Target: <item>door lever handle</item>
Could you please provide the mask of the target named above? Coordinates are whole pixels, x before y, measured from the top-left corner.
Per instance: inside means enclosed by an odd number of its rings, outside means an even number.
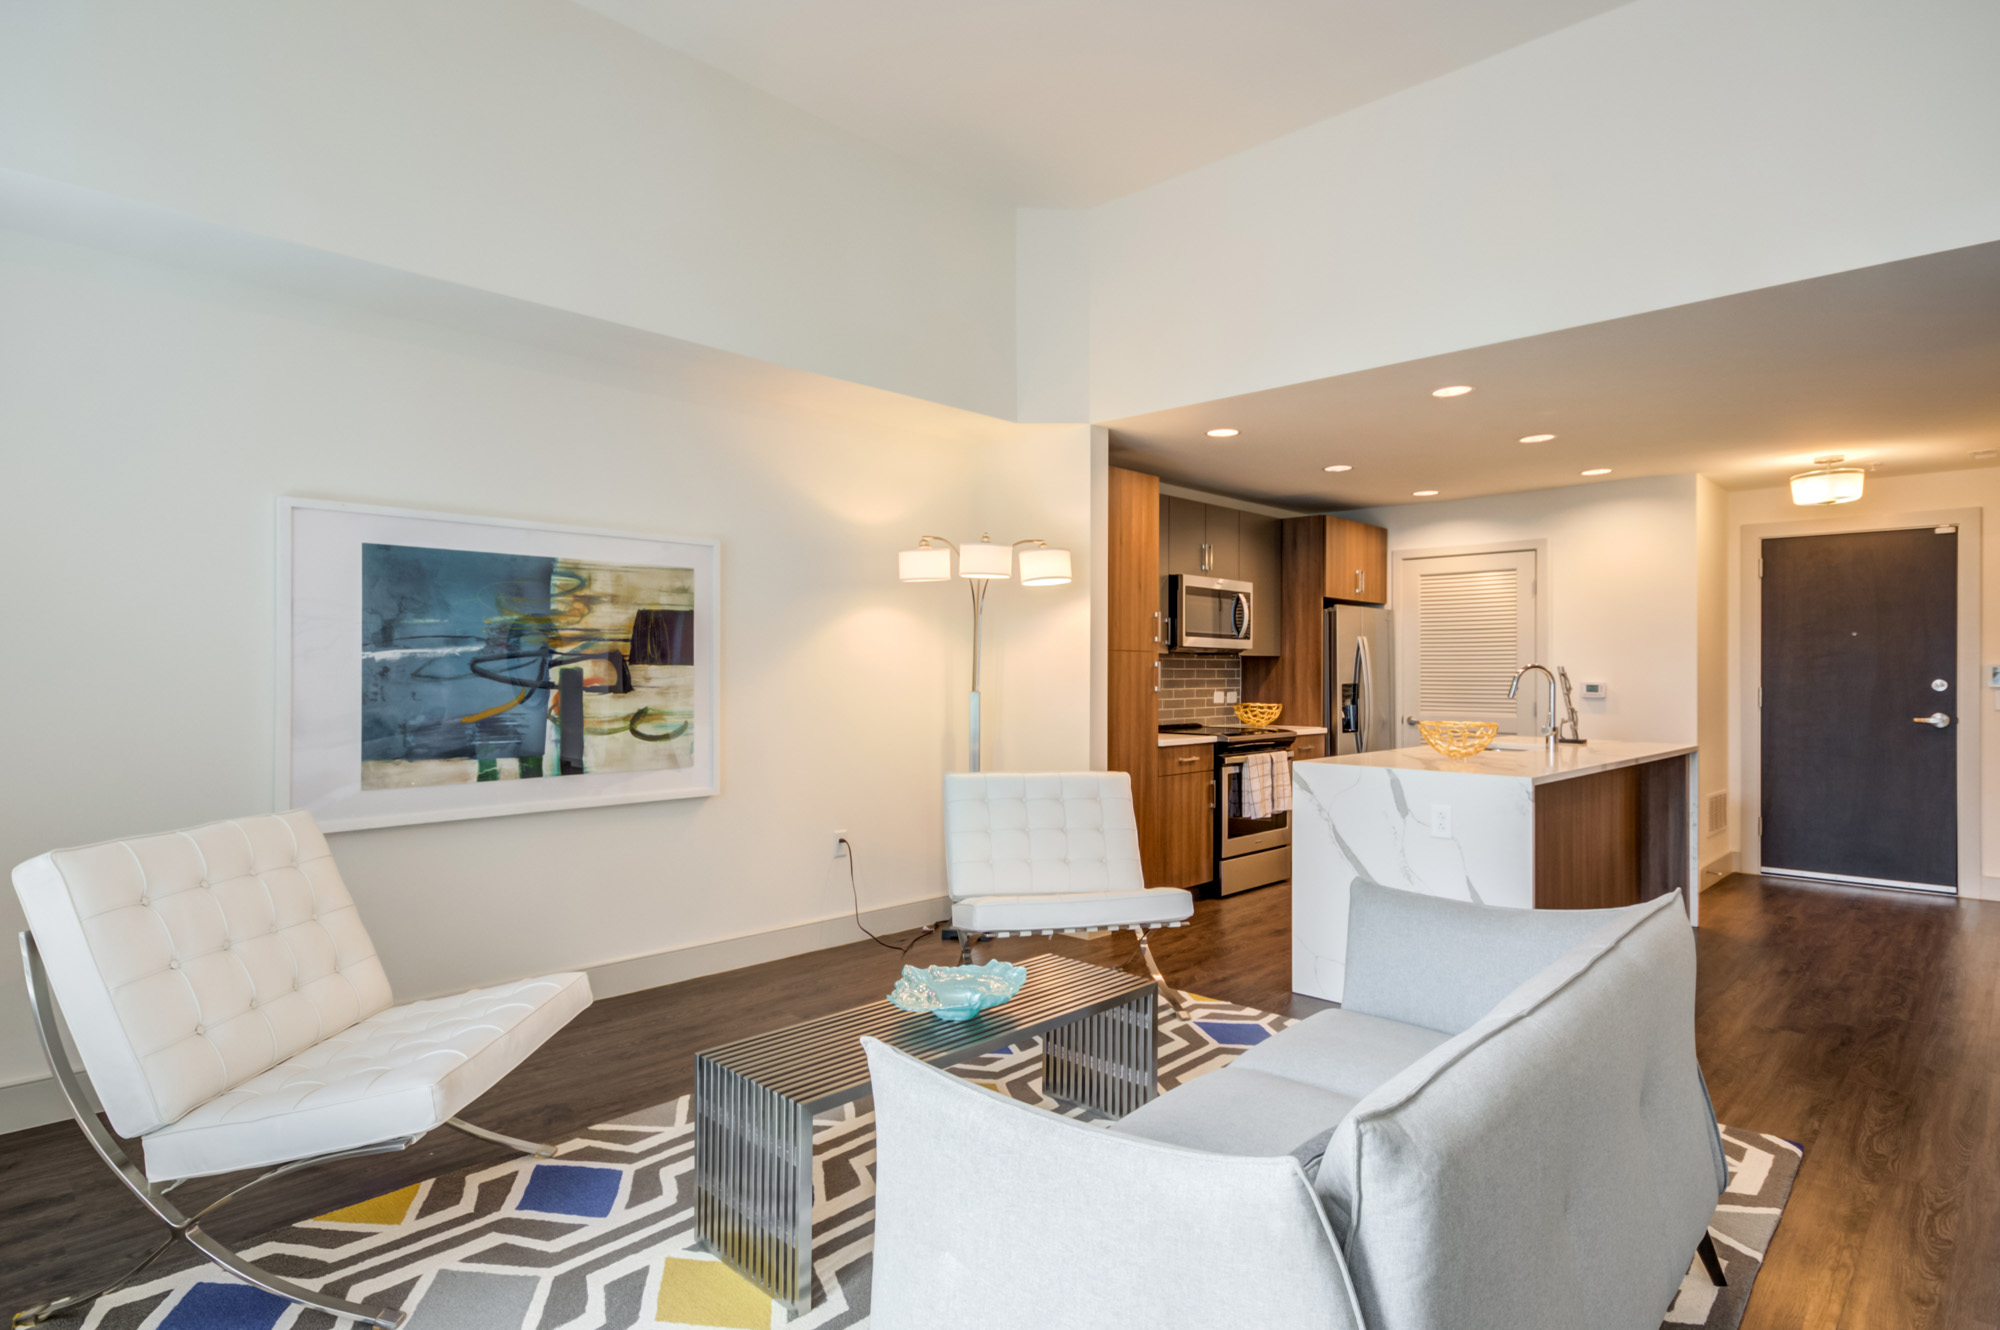
[[[1940,729],[1949,727],[1953,719],[1946,713],[1939,711],[1928,716],[1912,717],[1914,723],[1927,724]]]

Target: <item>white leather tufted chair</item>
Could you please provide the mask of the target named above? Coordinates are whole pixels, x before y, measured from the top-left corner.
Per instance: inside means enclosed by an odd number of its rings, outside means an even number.
[[[546,1157],[554,1150],[475,1127],[454,1117],[591,1002],[587,976],[568,972],[396,1007],[374,948],[312,817],[296,811],[44,854],[17,867],[12,876],[31,930],[21,936],[33,1011],[52,1072],[92,1145],[143,1203],[174,1230],[160,1248],[181,1236],[245,1281],[322,1310],[382,1327],[400,1326],[406,1314],[313,1293],[250,1264],[200,1230],[198,1221],[221,1201],[188,1218],[165,1195],[181,1179],[252,1168],[270,1169],[260,1180],[316,1162],[400,1150],[441,1124]],[[86,1089],[63,1056],[53,994],[91,1081]],[[130,1161],[96,1116],[92,1092],[118,1135],[143,1140],[144,1172]],[[78,1296],[36,1308],[15,1324],[32,1324],[84,1299]]]
[[[1149,930],[1183,925],[1193,914],[1193,897],[1187,890],[1145,888],[1129,774],[1121,772],[1074,773],[955,773],[944,776],[948,887],[952,900],[952,923],[961,940],[961,963],[970,963],[971,937],[1087,932],[1130,928],[1138,934],[1141,956],[1164,997],[1185,1015],[1185,998],[1167,984],[1150,950]]]

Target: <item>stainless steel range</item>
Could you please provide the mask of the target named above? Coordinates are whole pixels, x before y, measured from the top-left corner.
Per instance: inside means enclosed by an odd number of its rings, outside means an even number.
[[[1245,759],[1253,753],[1289,750],[1297,738],[1291,731],[1237,726],[1185,723],[1160,725],[1161,733],[1214,735],[1216,805],[1212,813],[1214,819],[1212,880],[1221,896],[1289,879],[1291,868],[1291,813],[1281,812],[1267,818],[1252,818],[1230,813],[1241,802],[1234,797]]]

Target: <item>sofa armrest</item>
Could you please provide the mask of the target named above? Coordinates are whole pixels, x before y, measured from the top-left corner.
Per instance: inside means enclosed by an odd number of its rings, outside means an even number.
[[[977,1300],[977,1323],[990,1327],[1162,1325],[1184,1330],[1236,1330],[1243,1325],[1362,1330],[1345,1266],[1307,1179],[1295,1159],[1213,1155],[1111,1133],[1011,1099],[926,1065],[873,1039],[863,1039],[871,1066],[877,1134],[872,1323],[879,1330],[933,1330],[969,1297]],[[1190,1278],[1190,1241],[1200,1248],[1200,1267],[1216,1277]]]
[[[1643,905],[1606,910],[1533,910],[1488,906],[1401,890],[1358,880],[1351,887],[1343,1008],[1452,1034],[1468,1029],[1510,992],[1608,923],[1634,919],[1654,907]]]

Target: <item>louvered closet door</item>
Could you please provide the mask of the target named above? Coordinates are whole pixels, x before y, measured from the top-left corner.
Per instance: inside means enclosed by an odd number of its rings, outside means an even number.
[[[1547,683],[1537,674],[1524,681],[1518,700],[1508,701],[1507,691],[1515,669],[1537,658],[1535,641],[1537,578],[1535,551],[1401,559],[1394,612],[1397,624],[1398,694],[1402,745],[1418,744],[1417,720],[1489,720],[1498,722],[1503,733],[1536,735],[1542,728]]]

